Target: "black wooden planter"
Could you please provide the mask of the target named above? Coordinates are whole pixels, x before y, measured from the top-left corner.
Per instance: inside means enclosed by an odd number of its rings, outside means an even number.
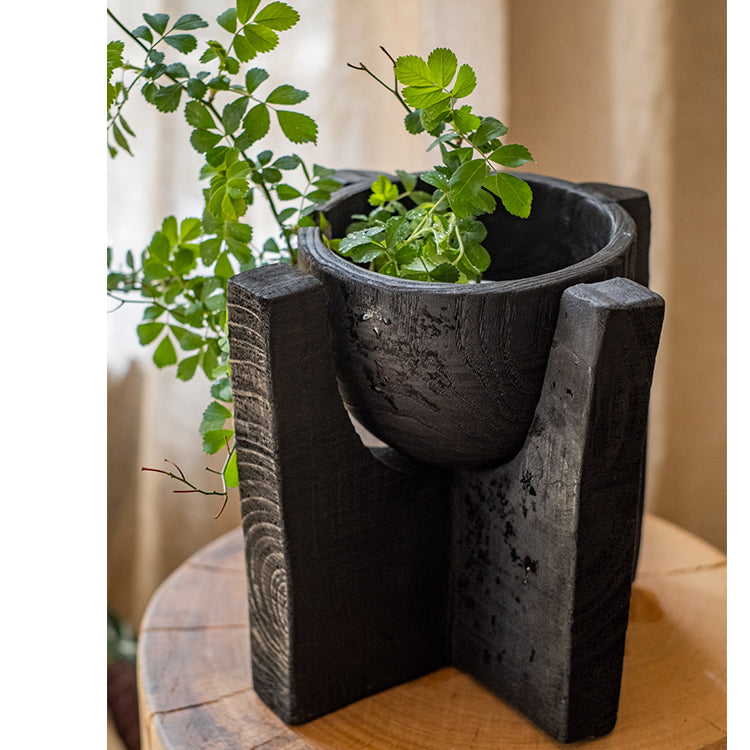
[[[558,741],[571,741],[610,732],[616,719],[629,600],[642,512],[645,433],[651,379],[663,315],[663,300],[647,289],[649,202],[644,192],[603,185],[579,185],[528,175],[535,199],[530,219],[518,220],[500,211],[489,219],[490,282],[463,286],[394,280],[356,267],[327,250],[315,229],[300,234],[300,269],[268,265],[229,281],[230,348],[243,522],[247,549],[254,687],[259,696],[288,723],[303,723],[378,691],[452,663],[512,703]],[[326,210],[340,237],[351,214],[364,209],[369,181],[345,187]],[[391,448],[370,452],[359,440],[344,407]]]

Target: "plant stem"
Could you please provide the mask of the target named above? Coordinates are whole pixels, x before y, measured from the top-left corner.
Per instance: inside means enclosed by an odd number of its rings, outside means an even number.
[[[365,72],[381,85],[394,95],[408,113],[412,112],[411,108],[405,102],[398,91],[396,84],[392,87],[391,87],[383,81],[371,71],[362,63],[360,62],[358,66],[347,62],[348,67],[356,70],[360,70]]]

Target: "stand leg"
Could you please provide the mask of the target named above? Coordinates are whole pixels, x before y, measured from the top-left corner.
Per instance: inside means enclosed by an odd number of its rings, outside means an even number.
[[[446,482],[440,471],[411,466],[402,471],[385,465],[363,446],[345,412],[336,385],[327,330],[324,289],[317,280],[288,266],[264,266],[232,278],[228,289],[230,360],[242,512],[248,570],[254,690],[287,724],[306,722],[361,698],[445,665],[449,533]]]
[[[526,444],[514,461],[493,470],[456,472],[452,488],[452,662],[513,704],[554,738],[567,742],[608,733],[616,721],[636,536],[639,525],[643,454],[651,377],[663,316],[663,299],[634,282],[620,278],[595,284],[572,287],[564,293],[542,395]]]

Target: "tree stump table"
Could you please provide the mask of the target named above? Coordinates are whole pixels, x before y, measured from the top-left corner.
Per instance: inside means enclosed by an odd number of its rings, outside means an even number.
[[[145,750],[438,750],[519,750],[561,747],[522,715],[454,668],[446,668],[370,697],[314,721],[295,727],[286,726],[256,697],[251,680],[243,534],[238,527],[198,552],[182,565],[155,593],[141,625],[138,661],[142,745]],[[700,539],[657,517],[645,516],[641,556],[632,594],[617,725],[610,734],[593,741],[573,743],[603,750],[719,750],[726,747],[726,556]]]

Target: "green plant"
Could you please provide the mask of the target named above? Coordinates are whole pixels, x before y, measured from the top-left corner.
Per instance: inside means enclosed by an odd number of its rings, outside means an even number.
[[[519,167],[533,159],[527,148],[519,144],[503,144],[500,139],[508,130],[497,118],[476,116],[469,105],[457,103],[473,92],[476,85],[476,74],[468,64],[459,65],[454,52],[438,47],[425,60],[413,54],[392,59],[395,79],[391,88],[361,63],[355,68],[365,71],[397,97],[407,111],[404,122],[407,130],[415,134],[425,132],[434,137],[427,151],[438,147],[443,162],[420,175],[421,180],[434,188],[432,194],[416,190],[417,178],[398,170],[402,191],[385,176],[381,176],[373,183],[369,203],[375,207],[369,214],[356,217],[345,238],[330,240],[330,247],[356,263],[369,263],[372,270],[398,277],[427,281],[458,282],[479,281],[490,263],[490,256],[482,244],[487,230],[477,217],[495,210],[497,197],[510,214],[525,218],[530,214],[532,194],[528,184],[517,176],[501,171],[498,167]]]
[[[208,40],[200,59],[203,69],[190,71],[184,61],[167,60],[167,54],[187,55],[198,47],[198,39],[189,32],[209,26],[198,14],[185,14],[173,22],[166,14],[142,14],[146,24],[130,30],[108,9],[108,15],[143,56],[137,65],[125,59],[125,42],[109,41],[107,49],[108,148],[112,157],[123,151],[132,154],[131,144],[134,133],[122,113],[136,86],[146,101],[165,113],[175,112],[184,100],[184,118],[192,129],[189,143],[206,158],[198,176],[209,184],[203,189],[205,204],[201,217],[167,217],[139,257],[128,251],[124,265],[115,266],[108,247],[107,293],[119,306],[128,303],[146,304],[136,332],[141,345],[153,345],[153,362],[160,368],[175,365],[177,378],[188,381],[201,369],[210,380],[212,400],[203,415],[200,429],[205,453],[227,452],[219,475],[221,490],[203,490],[188,480],[176,465],[173,471],[149,469],[174,478],[186,488],[176,492],[200,492],[227,498],[227,488],[238,484],[233,430],[230,425],[232,396],[229,383],[226,294],[226,282],[232,275],[270,260],[296,261],[295,233],[298,227],[313,224],[312,211],[338,187],[331,170],[317,165],[307,166],[296,153],[276,155],[266,148],[249,154],[270,130],[273,119],[292,145],[317,141],[317,126],[313,119],[295,109],[309,94],[287,83],[270,86],[268,72],[260,66],[242,70],[242,65],[277,47],[280,33],[296,25],[300,14],[284,2],[269,2],[261,7],[260,0],[241,0],[217,17],[215,31],[222,41]],[[278,226],[278,236],[257,244],[245,215],[258,195],[267,203]]]
[[[107,13],[141,57],[138,63],[126,58],[124,41],[109,41],[107,48],[108,150],[113,158],[123,151],[132,155],[133,132],[123,113],[134,90],[164,114],[181,110],[191,130],[189,143],[205,158],[198,177],[203,183],[204,208],[201,217],[166,217],[140,256],[128,250],[123,263],[116,264],[108,247],[107,293],[120,306],[133,302],[145,305],[136,332],[141,345],[151,346],[156,367],[176,366],[176,377],[187,382],[201,369],[209,379],[211,399],[199,428],[206,454],[226,453],[221,470],[207,469],[220,479],[220,490],[203,490],[170,461],[172,469],[143,469],[168,475],[183,487],[174,492],[198,492],[227,500],[229,488],[238,485],[228,364],[226,285],[230,276],[268,261],[296,262],[296,229],[315,224],[316,209],[339,187],[332,170],[316,164],[307,166],[297,153],[277,155],[259,145],[274,121],[291,144],[316,143],[318,127],[311,117],[295,109],[309,94],[288,83],[272,86],[265,68],[244,65],[277,47],[280,33],[295,26],[300,16],[288,3],[273,0],[261,6],[261,0],[240,0],[218,16],[199,58],[199,70],[189,69],[184,56],[199,48],[194,32],[210,25],[194,12],[172,20],[167,14],[143,14],[145,24],[129,30],[109,9]],[[477,78],[468,64],[458,65],[454,52],[437,48],[424,60],[412,54],[393,60],[395,80],[391,88],[360,63],[359,67],[392,92],[406,109],[405,126],[410,133],[428,132],[443,162],[420,176],[433,192],[417,190],[417,176],[398,171],[401,188],[382,175],[373,185],[370,214],[357,217],[350,236],[330,242],[343,255],[383,273],[431,281],[477,281],[490,260],[481,244],[486,232],[476,217],[495,209],[497,196],[511,213],[528,216],[532,195],[525,182],[494,167],[517,167],[532,158],[525,147],[500,143],[507,130],[496,118],[476,116],[469,105],[457,103],[473,91]],[[258,242],[245,216],[256,198],[266,202],[278,226],[277,236]]]

